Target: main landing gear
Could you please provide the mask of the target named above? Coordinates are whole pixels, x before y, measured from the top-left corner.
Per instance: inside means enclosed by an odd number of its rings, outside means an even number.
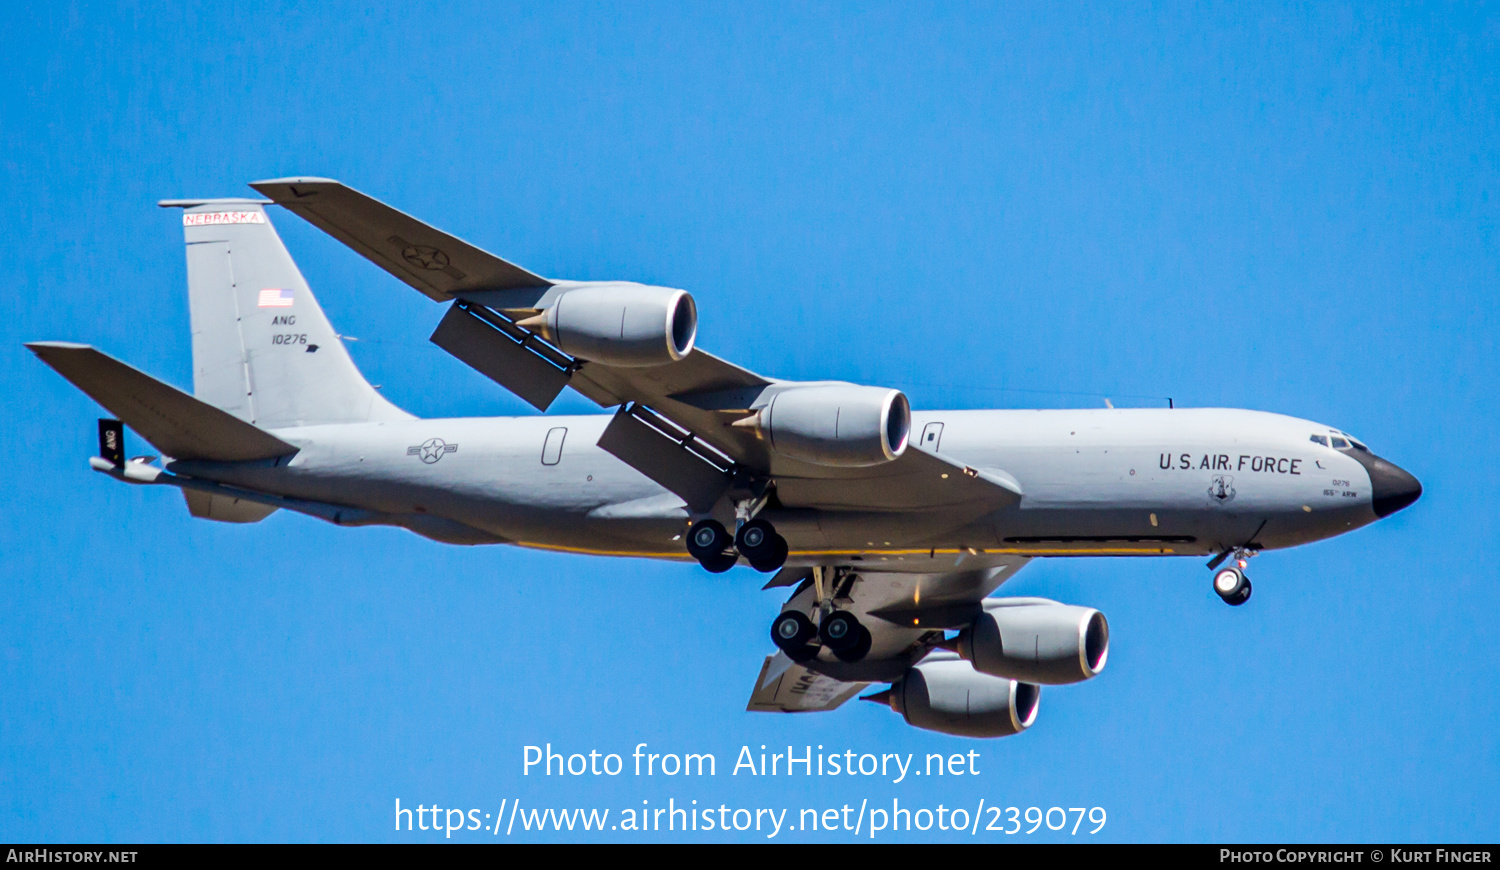
[[[709,518],[694,524],[688,532],[687,550],[707,570],[714,573],[724,573],[737,562],[739,556],[743,555],[752,567],[763,573],[777,572],[784,564],[789,552],[786,540],[776,532],[771,523],[763,519],[753,519],[740,525],[738,532],[732,539],[723,524]]]
[[[771,629],[771,639],[792,661],[800,663],[810,660],[816,656],[820,648],[814,641],[818,636],[818,629],[806,615],[799,611],[784,611],[774,620]]]
[[[735,546],[746,558],[755,569],[764,573],[768,573],[778,570],[784,565],[789,553],[787,541],[777,533],[771,523],[763,519],[753,519],[740,526],[735,539]]]
[[[737,561],[737,554],[728,550],[731,542],[731,538],[724,526],[717,521],[711,519],[698,522],[691,527],[687,537],[687,550],[707,570],[713,573],[722,573],[728,571]]]
[[[826,648],[843,662],[859,662],[869,653],[872,643],[872,634],[851,612],[833,609],[832,589],[825,589],[824,576],[830,569],[818,567],[813,569],[819,604],[814,612],[821,615],[817,625],[800,610],[784,610],[773,622],[770,633],[773,641],[792,661],[800,663],[814,659],[822,648]]]
[[[823,617],[820,625],[815,626],[809,617],[799,611],[785,611],[772,622],[771,635],[773,642],[792,660],[799,663],[811,660],[817,656],[820,649],[826,647],[842,662],[856,662],[862,660],[870,651],[872,640],[871,632],[860,623],[854,615],[845,611],[834,611]]]
[[[871,648],[872,638],[870,631],[858,622],[854,615],[846,611],[834,611],[823,617],[819,627],[819,637],[825,646],[839,659],[846,662],[856,662],[862,660]]]

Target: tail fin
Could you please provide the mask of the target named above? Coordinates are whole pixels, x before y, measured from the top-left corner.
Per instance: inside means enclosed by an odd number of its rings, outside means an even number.
[[[212,200],[163,200],[160,206],[184,208],[183,221],[187,252],[195,396],[263,429],[330,423],[404,420],[412,417],[386,400],[359,373],[268,218],[261,200],[220,199]]]

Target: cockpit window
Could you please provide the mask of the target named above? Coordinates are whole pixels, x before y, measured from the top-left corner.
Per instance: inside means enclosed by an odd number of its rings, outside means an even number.
[[[1349,443],[1345,438],[1337,436],[1332,436],[1332,447],[1339,449],[1346,449],[1350,447]]]
[[[1364,444],[1351,436],[1349,440],[1354,448],[1365,452],[1370,452],[1368,447]]]
[[[1315,434],[1309,437],[1312,442],[1318,443],[1326,447],[1329,446],[1329,440],[1327,436]]]

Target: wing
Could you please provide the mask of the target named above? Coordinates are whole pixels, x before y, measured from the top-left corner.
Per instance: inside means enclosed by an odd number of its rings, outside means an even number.
[[[696,348],[676,362],[652,366],[615,366],[572,358],[517,323],[580,283],[547,281],[330,179],[289,178],[251,183],[252,187],[330,234],[432,299],[453,303],[431,338],[437,345],[544,411],[564,387],[571,387],[603,407],[620,407],[598,445],[681,497],[696,511],[707,511],[734,485],[740,470],[775,478],[779,503],[788,508],[877,511],[943,510],[950,527],[1021,500],[1020,485],[1001,471],[975,469],[911,446],[896,461],[863,468],[837,468],[801,462],[773,452],[755,432],[730,427],[775,390],[797,385],[764,377]]]
[[[792,662],[780,651],[772,656],[767,656],[747,707],[750,712],[819,712],[835,709],[867,687],[865,682],[844,682],[817,673]]]
[[[859,663],[843,663],[824,653],[809,662],[797,665],[780,652],[765,658],[747,709],[760,712],[814,712],[834,709],[874,682],[891,682],[900,678],[910,666],[928,654],[943,637],[942,629],[957,629],[969,624],[982,609],[981,601],[1028,563],[1027,557],[1009,556],[992,558],[986,567],[943,573],[862,572],[845,574],[834,595],[840,609],[853,611],[872,636],[870,653]],[[816,608],[816,595],[811,580],[803,582],[783,608],[810,612]]]
[[[553,283],[401,212],[362,193],[330,179],[303,177],[254,181],[250,186],[345,244],[407,284],[438,301],[451,301],[460,292],[479,290],[502,291],[547,288]]]

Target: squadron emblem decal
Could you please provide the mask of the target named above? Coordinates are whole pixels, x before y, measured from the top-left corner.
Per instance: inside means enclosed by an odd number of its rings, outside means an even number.
[[[1208,493],[1211,498],[1220,503],[1227,503],[1235,499],[1236,491],[1232,485],[1234,477],[1226,475],[1218,475],[1213,478]]]
[[[407,447],[407,455],[420,457],[422,462],[429,464],[436,463],[446,454],[458,451],[458,444],[449,444],[439,438],[430,438],[420,445]]]

